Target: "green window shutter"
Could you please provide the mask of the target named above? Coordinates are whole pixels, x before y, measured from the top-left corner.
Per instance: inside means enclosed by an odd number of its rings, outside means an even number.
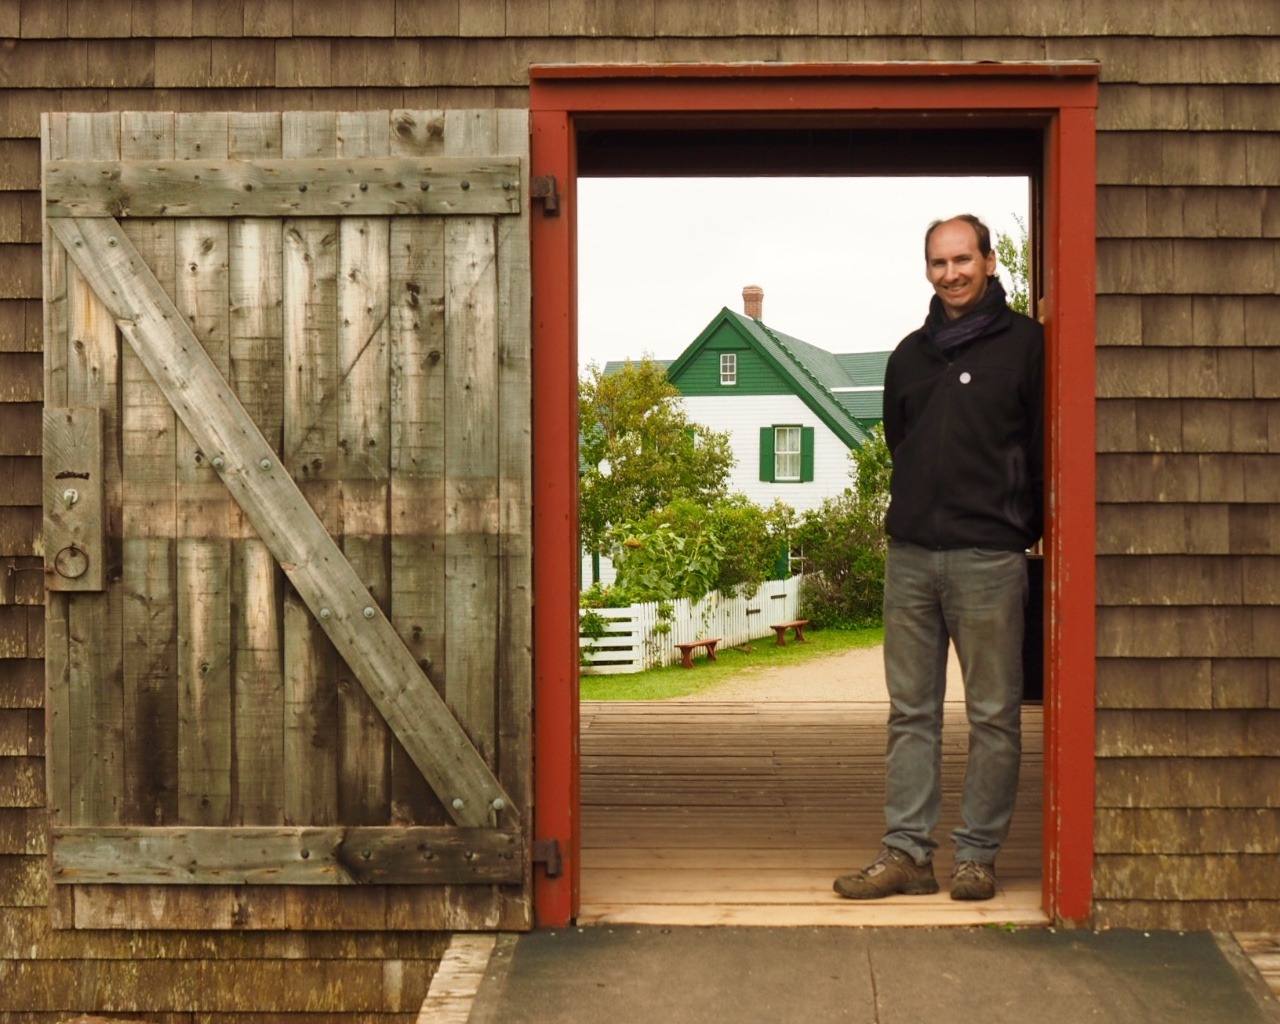
[[[803,427],[801,434],[801,482],[812,482],[814,478],[814,444],[815,432],[813,427]]]
[[[760,427],[760,480],[766,482],[775,482],[774,428],[770,427]]]

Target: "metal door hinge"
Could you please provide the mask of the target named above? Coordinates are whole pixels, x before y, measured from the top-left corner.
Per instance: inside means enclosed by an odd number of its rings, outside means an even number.
[[[531,181],[531,198],[544,200],[544,216],[557,216],[559,211],[559,203],[556,179],[553,175],[533,177]]]
[[[559,843],[557,839],[534,840],[532,851],[532,860],[535,865],[540,864],[544,866],[548,878],[559,878],[562,872],[562,863]]]

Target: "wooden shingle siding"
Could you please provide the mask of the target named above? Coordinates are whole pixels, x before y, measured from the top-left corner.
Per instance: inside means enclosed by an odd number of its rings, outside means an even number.
[[[1277,271],[1280,205],[1274,68],[1244,69],[1239,62],[1272,50],[1275,42],[1260,39],[1214,40],[1170,61],[1157,42],[1131,65],[1109,66],[1099,108],[1097,436],[1098,450],[1098,684],[1096,922],[1105,925],[1192,927],[1274,923],[1280,906],[1273,880],[1277,871],[1275,777],[1280,730],[1276,688],[1276,555],[1280,550],[1276,448],[1280,435],[1274,350],[1280,324]]]
[[[362,909],[284,893],[264,902],[224,893],[213,922],[228,931],[165,933],[51,930],[44,813],[44,632],[41,523],[41,408],[48,395],[37,372],[42,350],[39,117],[43,111],[233,111],[523,108],[530,63],[1094,59],[1101,63],[1098,153],[1098,769],[1095,924],[1111,927],[1280,927],[1276,717],[1280,715],[1280,614],[1275,610],[1280,537],[1280,251],[1280,29],[1272,3],[1159,3],[896,0],[736,0],[708,5],[666,0],[435,0],[431,2],[24,0],[0,4],[0,441],[0,960],[13,965],[0,990],[0,1011],[45,1022],[104,1005],[89,979],[111,978],[110,1004],[122,1013],[197,1014],[203,1019],[409,1019],[444,946],[440,935],[382,933],[376,925],[422,927],[441,907],[372,899]],[[443,554],[419,549],[394,526],[433,487],[431,424],[392,415],[378,425],[422,461],[421,475],[403,474],[388,499],[392,588],[410,564],[423,573],[444,572]],[[147,631],[188,610],[124,602],[119,615],[141,631],[120,655],[132,681],[118,708],[121,722],[147,718],[146,679],[166,660]],[[196,289],[187,306],[224,345],[229,365],[256,375],[270,366],[253,339],[281,329],[269,311],[245,302],[224,322]],[[184,557],[184,566],[217,564],[235,601],[257,602],[277,584],[240,536]],[[149,798],[122,810],[127,817],[176,813],[176,785],[145,752],[126,753],[121,772],[152,779]],[[100,923],[146,911],[145,897],[100,888],[77,910]],[[321,711],[378,752],[385,742],[352,691],[343,706]],[[389,791],[424,821],[440,810],[403,783],[403,752],[391,750]],[[424,239],[391,245],[389,274],[420,274]],[[269,617],[236,640],[271,661],[272,636],[292,628]],[[268,786],[233,794],[251,817],[276,814]],[[140,402],[127,409],[131,430],[163,428],[163,409]],[[282,750],[238,736],[238,754],[277,765]],[[500,335],[492,340],[513,388],[526,371]],[[434,144],[430,124],[390,138],[411,153]],[[157,224],[145,243],[155,251],[189,244]],[[404,381],[429,407],[440,383],[425,375]],[[179,499],[155,489],[129,516]],[[229,248],[254,245],[249,229],[214,240]],[[180,918],[189,897],[172,896],[156,913]],[[225,294],[249,295],[251,280],[215,281]],[[268,372],[262,408],[285,401]],[[177,441],[146,456],[176,466]],[[360,933],[308,933],[314,924],[360,927]],[[341,793],[372,783],[350,773]],[[126,144],[146,149],[143,128]],[[140,546],[130,558],[164,557]]]

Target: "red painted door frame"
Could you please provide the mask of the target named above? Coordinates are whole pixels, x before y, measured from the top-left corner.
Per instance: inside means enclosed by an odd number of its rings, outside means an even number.
[[[559,214],[536,209],[532,220],[533,332],[535,838],[558,841],[563,868],[556,878],[539,869],[534,886],[537,921],[542,926],[564,926],[575,917],[579,904],[579,792],[577,628],[577,375],[575,247],[576,134],[579,123],[614,117],[656,132],[689,117],[777,120],[778,114],[874,117],[876,124],[909,127],[931,117],[962,125],[1038,127],[1044,140],[1044,318],[1047,346],[1048,511],[1045,547],[1049,585],[1045,600],[1045,696],[1044,907],[1053,920],[1086,924],[1091,915],[1094,820],[1095,568],[1094,560],[1095,132],[1098,65],[1089,62],[980,64],[562,66],[531,68],[531,174],[555,177]]]

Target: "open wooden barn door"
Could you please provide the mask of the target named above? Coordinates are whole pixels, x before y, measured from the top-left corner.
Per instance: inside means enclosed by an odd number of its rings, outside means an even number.
[[[460,929],[530,927],[530,433],[527,115],[523,110],[365,113],[47,115],[44,126],[46,416],[44,438],[49,814],[55,915],[65,927]]]

